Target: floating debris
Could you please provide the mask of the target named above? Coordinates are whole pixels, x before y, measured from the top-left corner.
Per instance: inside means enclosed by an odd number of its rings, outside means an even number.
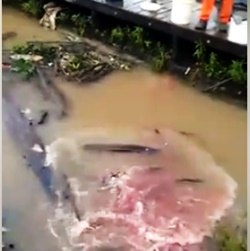
[[[2,226],[2,233],[5,233],[10,231],[10,230]]]
[[[18,60],[22,59],[26,61],[29,61],[38,62],[44,59],[43,58],[43,57],[39,55],[34,55],[18,54],[12,54],[14,55],[10,55],[10,58],[13,60]]]
[[[72,33],[66,32],[68,33],[62,33],[63,37],[68,41],[73,42],[79,42],[83,41],[83,39],[77,35]]]
[[[23,115],[30,121],[34,120],[33,119],[31,115],[31,110],[28,108],[26,108],[20,111],[22,115]]]
[[[190,72],[191,71],[191,67],[187,67],[186,71],[185,71],[184,75],[188,75]]]
[[[84,41],[80,42],[72,42],[68,41],[64,42],[56,41],[46,42],[32,41],[23,46],[17,46],[13,48],[12,55],[9,56],[13,63],[12,70],[31,76],[35,73],[39,66],[54,68],[54,72],[70,81],[75,81],[79,83],[84,83],[96,81],[116,70],[121,70],[128,71],[134,66],[140,63],[125,57],[125,56],[109,53],[96,47],[89,42]]]
[[[44,152],[43,148],[41,146],[37,144],[35,144],[32,148],[33,151],[41,153]]]
[[[44,163],[45,168],[46,167],[53,166],[54,168],[53,162],[54,164],[56,157],[57,159],[57,154],[53,151],[52,151],[50,146],[48,145],[46,146],[45,147],[45,151],[46,155]]]
[[[57,6],[52,2],[50,2],[46,4],[42,7],[44,8],[45,12],[42,18],[40,19],[39,24],[49,29],[56,30],[56,17],[59,11],[63,10],[62,9],[61,7]]]
[[[90,46],[84,45],[81,52],[76,52],[70,51],[63,47],[64,46],[60,47],[58,57],[56,64],[56,72],[60,74],[61,72],[68,80],[75,80],[78,82],[82,83],[95,81],[108,74],[115,70],[128,70],[131,68],[131,64],[114,56],[108,55],[103,54],[95,52]]]
[[[74,80],[80,83],[92,82],[98,80],[103,77],[115,70],[128,70],[132,68],[135,64],[135,63],[114,55],[98,51],[96,51],[96,47],[92,46],[85,42],[80,43],[74,42],[69,42],[64,44],[60,44],[55,62],[54,67],[56,74],[60,74],[65,77],[69,80]]]
[[[9,232],[10,230],[2,226],[2,234]],[[2,248],[5,248],[6,246],[3,242],[2,244]]]

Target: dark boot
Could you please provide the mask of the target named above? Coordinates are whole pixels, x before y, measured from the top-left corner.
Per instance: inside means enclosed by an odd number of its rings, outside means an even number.
[[[195,29],[203,31],[205,31],[207,27],[207,21],[203,20],[199,20],[199,21],[195,27]]]
[[[219,32],[223,33],[227,33],[228,31],[229,26],[228,23],[218,23]]]

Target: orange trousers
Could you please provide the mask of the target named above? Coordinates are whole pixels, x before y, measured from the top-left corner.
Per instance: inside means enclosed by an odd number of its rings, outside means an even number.
[[[221,3],[219,13],[219,22],[226,24],[229,22],[232,14],[233,8],[233,4],[234,4],[233,0],[221,0]],[[214,6],[215,2],[215,0],[203,0],[202,5],[200,17],[200,20],[207,21],[208,21],[209,18]]]

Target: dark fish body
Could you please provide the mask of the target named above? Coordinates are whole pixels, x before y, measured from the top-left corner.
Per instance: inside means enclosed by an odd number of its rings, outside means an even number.
[[[199,178],[196,179],[192,178],[183,178],[181,179],[177,179],[176,182],[179,183],[202,183],[205,182],[201,179],[197,179]]]
[[[159,129],[155,128],[157,129],[154,129],[154,131],[156,134],[160,134],[160,133]]]
[[[47,119],[48,119],[48,115],[49,115],[47,111],[42,111],[41,116],[37,123],[39,125],[44,125],[42,124],[46,123]]]
[[[85,145],[84,146],[84,150],[89,151],[109,152],[126,153],[150,153],[148,154],[155,153],[156,153],[160,150],[155,148],[145,146],[128,144],[87,144]]]
[[[195,136],[195,134],[190,132],[182,131],[180,131],[180,135],[181,134],[185,136]]]
[[[64,198],[64,199],[68,200],[72,208],[77,219],[80,221],[81,219],[80,213],[76,204],[75,197],[75,196],[72,192],[72,190],[69,182],[68,181],[68,177],[64,174],[63,173],[63,178],[66,185],[66,186],[63,192]]]

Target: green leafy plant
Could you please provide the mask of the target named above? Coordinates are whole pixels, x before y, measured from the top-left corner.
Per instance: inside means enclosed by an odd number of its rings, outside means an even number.
[[[128,36],[129,39],[133,47],[138,48],[143,49],[144,45],[144,31],[142,27],[135,27],[135,28],[129,31]]]
[[[86,17],[86,23],[88,27],[92,28],[97,26],[97,22],[94,18],[93,15],[89,15],[87,16]]]
[[[87,23],[87,21],[85,17],[81,16],[81,14],[75,14],[71,16],[71,20],[75,26],[77,34],[81,36],[83,36],[85,34]]]
[[[164,47],[158,42],[155,47],[154,55],[151,60],[151,66],[153,70],[157,72],[161,72],[165,69],[167,62],[168,56],[169,56]]]
[[[36,68],[34,64],[33,64],[29,61],[22,59],[17,60],[13,61],[11,66],[11,70],[20,74],[26,79],[29,80],[36,72]]]
[[[200,41],[196,43],[195,47],[195,51],[193,55],[196,59],[198,62],[199,63],[203,63],[205,61],[206,51],[205,45]]]
[[[57,15],[56,19],[59,24],[63,24],[67,25],[70,21],[71,20],[72,22],[71,18],[71,14],[69,12],[65,11],[64,12],[62,11]]]
[[[83,65],[84,60],[82,56],[80,55],[75,55],[67,64],[67,70],[68,70],[73,73],[73,72],[77,72],[78,71],[84,67],[84,63]]]
[[[230,78],[235,82],[241,83],[245,83],[247,80],[247,73],[245,69],[244,71],[244,65],[242,61],[239,61],[233,60],[229,67],[227,72],[229,77]]]
[[[43,56],[43,59],[45,63],[49,63],[54,61],[57,55],[57,47],[53,46],[47,46],[43,44],[39,44],[41,45],[34,46],[33,49],[33,53],[39,55]]]
[[[214,237],[216,241],[220,251],[247,251],[247,240],[246,236],[240,236],[233,230],[230,227],[224,225],[217,227],[217,228],[215,232]]]
[[[26,1],[21,4],[22,10],[33,16],[38,17],[39,17],[43,14],[42,13],[43,10],[41,1],[35,0],[30,0]]]
[[[52,62],[53,62],[56,57],[57,49],[57,47],[53,46],[47,46],[41,43],[42,44],[33,44],[17,45],[12,48],[11,53],[14,54],[21,54],[25,55],[29,54],[38,55],[42,56],[45,63]]]
[[[31,52],[31,48],[33,48],[29,45],[25,44],[26,45],[17,45],[12,48],[11,52],[14,54],[29,54]]]
[[[224,68],[220,62],[219,63],[218,56],[213,52],[209,54],[208,62],[204,62],[203,64],[203,68],[205,73],[208,78],[213,79],[220,80],[224,78],[225,76],[225,66]]]
[[[105,41],[113,43],[120,46],[124,49],[128,49],[128,51],[135,51],[138,56],[149,62],[154,71],[160,72],[166,69],[168,59],[170,54],[166,50],[165,46],[158,42],[147,39],[147,35],[142,27],[137,26],[133,27],[129,26],[125,28],[115,27],[113,30],[100,28],[103,26],[94,15],[85,15],[68,9],[60,12],[57,18],[58,22],[64,24],[69,24],[74,27],[78,35],[84,36],[86,33],[97,38],[103,37]],[[200,41],[196,43],[193,55],[197,62],[199,74],[198,78],[201,76],[206,77],[216,82],[224,80],[228,81],[228,79],[238,83],[246,83],[247,75],[243,62],[235,60],[231,62],[230,66],[226,66],[214,52],[208,54],[205,44]],[[20,45],[13,48],[13,53],[20,54],[34,54],[43,56],[45,62],[51,62],[56,58],[57,50],[58,48],[44,45],[32,45]],[[42,1],[34,0],[16,0],[24,11],[34,16],[39,16],[43,12],[42,5]],[[81,63],[78,58],[76,58],[70,61],[68,66],[71,71],[76,71],[82,68],[82,64],[86,64],[83,58]]]
[[[112,43],[120,44],[124,42],[125,36],[125,34],[122,28],[121,27],[117,27],[117,28],[112,29],[110,38]]]
[[[148,49],[151,47],[152,43],[150,40],[145,40],[144,42],[144,46],[147,50]]]

